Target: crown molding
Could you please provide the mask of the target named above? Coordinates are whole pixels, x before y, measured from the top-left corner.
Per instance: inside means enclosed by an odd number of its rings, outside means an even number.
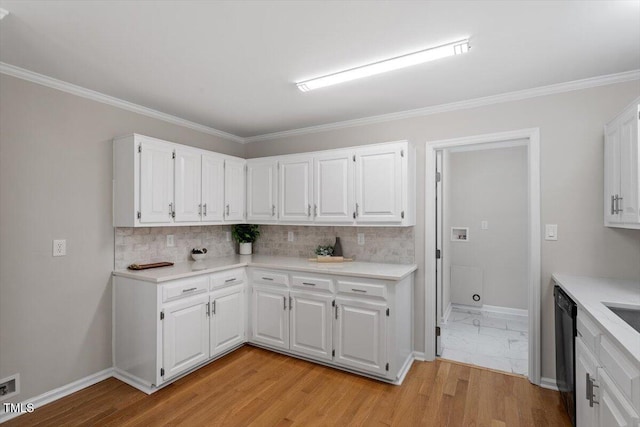
[[[326,131],[404,119],[430,115],[459,110],[474,108],[496,104],[561,93],[591,88],[636,80],[640,80],[640,69],[625,72],[589,78],[517,91],[445,104],[362,118],[284,131],[265,134],[244,138],[244,142],[248,143],[321,132]]]
[[[78,96],[126,110],[173,124],[191,129],[207,134],[216,136],[240,143],[245,143],[244,138],[181,118],[152,109],[117,98],[73,84],[25,69],[6,63],[0,61],[0,73],[8,75],[69,93]]]

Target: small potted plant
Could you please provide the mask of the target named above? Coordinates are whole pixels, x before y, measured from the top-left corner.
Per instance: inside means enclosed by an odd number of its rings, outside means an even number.
[[[332,246],[324,246],[320,245],[315,249],[315,254],[319,257],[330,257],[333,255],[334,247]]]
[[[260,233],[259,229],[259,225],[249,224],[240,224],[232,226],[232,235],[234,239],[239,243],[239,253],[242,255],[250,255],[252,252],[252,243],[259,237]]]
[[[191,252],[191,255],[193,259],[197,262],[202,260],[206,257],[207,249],[205,248],[197,249],[199,248],[193,248]]]

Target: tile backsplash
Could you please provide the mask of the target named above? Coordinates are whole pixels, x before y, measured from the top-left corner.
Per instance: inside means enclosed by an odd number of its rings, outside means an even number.
[[[413,227],[354,227],[260,225],[261,235],[254,244],[254,254],[302,257],[313,257],[315,248],[319,245],[334,245],[336,235],[340,237],[344,256],[363,261],[408,264],[415,263],[415,239]],[[237,253],[237,245],[234,241],[226,242],[226,233],[231,230],[231,226],[210,226],[158,227],[150,228],[115,228],[115,269],[123,269],[133,263],[147,263],[163,261],[180,262],[190,260],[190,250],[195,247],[207,247],[209,257],[227,256]],[[357,233],[364,233],[365,240],[364,245],[357,245]],[[167,235],[174,235],[174,247],[167,247]],[[294,232],[294,242],[288,242],[288,231]]]

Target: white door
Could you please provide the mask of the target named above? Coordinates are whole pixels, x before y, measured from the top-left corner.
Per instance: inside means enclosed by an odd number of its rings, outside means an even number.
[[[376,222],[381,223],[399,223],[402,219],[402,144],[393,144],[356,150],[356,219],[358,223]]]
[[[224,165],[224,158],[212,155],[202,155],[202,222],[219,222],[224,220],[224,184],[225,180]]]
[[[316,222],[337,222],[350,223],[354,221],[354,178],[353,174],[354,156],[353,151],[332,151],[328,154],[319,155],[314,158],[314,216]]]
[[[575,383],[576,391],[575,395],[576,411],[576,425],[583,427],[598,427],[598,405],[595,403],[591,403],[590,395],[591,383],[597,379],[597,361],[583,342],[581,338],[576,337],[575,342],[576,359],[575,362]],[[592,400],[597,401],[597,397]]]
[[[629,109],[621,119],[619,142],[620,146],[620,196],[619,205],[620,221],[624,223],[631,223],[635,224],[640,223],[639,198],[639,191],[638,166],[640,162],[639,156],[638,125],[638,109]]]
[[[338,364],[379,375],[385,375],[387,371],[386,325],[387,321],[385,305],[363,301],[337,298],[336,303],[337,317],[335,335],[335,349],[336,353],[334,361]]]
[[[173,155],[174,149],[172,145],[154,141],[141,141],[140,172],[140,223],[172,223],[174,174],[173,171]]]
[[[604,169],[605,177],[604,181],[605,191],[605,223],[616,223],[620,222],[620,216],[617,211],[616,196],[620,195],[620,130],[619,125],[606,130],[606,134],[604,151],[605,159]]]
[[[243,343],[245,339],[245,289],[244,285],[236,285],[212,293],[210,304],[211,319],[210,328],[210,355],[215,356]]]
[[[245,161],[237,160],[225,159],[225,221],[241,221],[244,219],[245,187]]]
[[[612,380],[602,368],[598,368],[598,374],[599,386],[598,391],[599,425],[603,427],[624,427],[637,426],[638,420],[638,415],[617,388]]]
[[[287,158],[280,162],[280,169],[279,190],[280,200],[279,219],[284,221],[295,222],[307,222],[313,220],[312,213],[312,174],[313,162],[311,158],[307,157],[298,157],[294,158]]]
[[[169,378],[186,371],[209,358],[209,319],[207,315],[207,305],[209,301],[208,294],[186,299],[163,307],[164,316],[163,325],[163,357],[164,379]]]
[[[252,340],[258,343],[278,348],[289,349],[289,330],[288,291],[263,287],[254,287],[252,298]]]
[[[187,149],[177,148],[175,151],[175,222],[197,222],[201,221],[202,208],[201,197],[201,153]]]
[[[250,159],[247,163],[247,221],[277,221],[277,161],[257,162],[252,162]]]
[[[290,291],[290,325],[291,329],[290,338],[290,349],[311,357],[327,360],[331,360],[333,347],[332,335],[333,309],[332,305],[333,295],[319,295],[296,291]]]

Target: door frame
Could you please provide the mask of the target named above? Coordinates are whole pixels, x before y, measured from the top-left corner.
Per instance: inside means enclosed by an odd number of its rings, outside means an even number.
[[[425,315],[425,359],[432,362],[436,357],[436,319],[437,313],[436,294],[436,256],[434,243],[436,239],[436,206],[435,199],[436,177],[436,151],[448,148],[486,144],[491,144],[496,147],[510,146],[509,142],[518,139],[526,139],[528,170],[528,313],[529,327],[528,379],[532,383],[540,386],[541,374],[540,370],[541,348],[540,344],[541,264],[540,178],[540,133],[538,127],[525,129],[426,142],[425,184],[425,313],[431,313],[435,315]]]

